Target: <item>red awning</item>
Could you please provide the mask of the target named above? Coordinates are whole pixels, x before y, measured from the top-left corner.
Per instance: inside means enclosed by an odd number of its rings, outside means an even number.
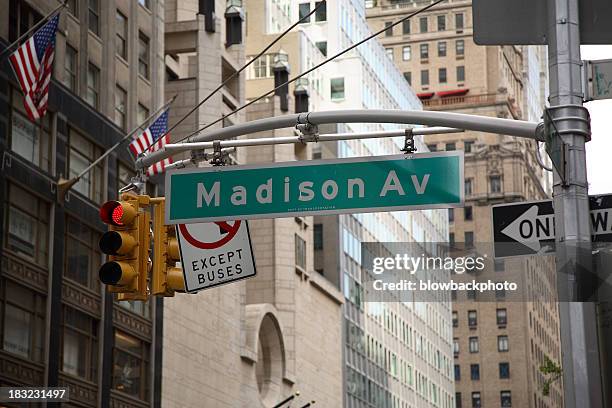
[[[435,93],[433,92],[428,92],[424,93],[418,93],[417,96],[420,99],[428,99],[434,96]]]
[[[466,88],[464,89],[459,89],[447,91],[438,92],[438,96],[442,97],[455,96],[461,96],[466,94],[469,90],[470,89]]]

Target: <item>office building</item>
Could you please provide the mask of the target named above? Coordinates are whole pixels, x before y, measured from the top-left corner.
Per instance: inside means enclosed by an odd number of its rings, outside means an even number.
[[[456,0],[443,3],[391,29],[390,24],[429,4],[425,1],[378,0],[366,2],[368,22],[374,31],[389,27],[381,37],[383,46],[422,101],[424,109],[537,121],[545,102],[547,79],[545,51],[540,47],[506,46],[478,46],[473,42],[472,1]],[[523,407],[561,407],[563,394],[560,381],[552,383],[549,396],[543,393],[544,376],[539,369],[546,357],[556,362],[560,362],[559,318],[556,304],[554,263],[548,258],[541,257],[536,259],[497,261],[489,265],[488,274],[482,278],[504,279],[509,276],[520,277],[531,295],[537,294],[538,302],[506,301],[504,293],[498,293],[494,301],[479,302],[470,294],[458,293],[453,306],[456,407],[518,406]],[[449,210],[449,242],[463,242],[467,247],[480,243],[491,245],[491,205],[511,202],[544,199],[549,196],[551,188],[549,175],[538,165],[536,154],[538,148],[534,141],[501,135],[470,131],[465,133],[427,137],[426,142],[430,150],[463,150],[465,154],[465,208]]]

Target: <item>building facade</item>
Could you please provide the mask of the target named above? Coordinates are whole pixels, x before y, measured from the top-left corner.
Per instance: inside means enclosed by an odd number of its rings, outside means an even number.
[[[104,200],[116,198],[118,189],[128,183],[134,172],[133,160],[125,148],[116,150],[71,189],[63,201],[57,199],[58,180],[72,178],[162,105],[164,96],[163,29],[163,2],[155,0],[120,1],[68,1],[60,19],[47,115],[36,123],[30,121],[24,111],[22,93],[5,53],[0,62],[0,147],[2,158],[1,184],[0,293],[0,383],[4,386],[64,386],[70,389],[70,405],[84,407],[112,406],[131,407],[161,406],[158,379],[162,362],[156,355],[161,302],[116,303],[99,282],[98,269],[104,259],[98,248],[98,239],[107,227],[99,220],[98,207]],[[56,3],[45,1],[2,0],[0,4],[0,39],[3,49],[56,7]]]
[[[554,382],[548,395],[543,392],[544,378],[539,368],[547,357],[556,362],[560,362],[559,320],[556,301],[554,265],[550,258],[541,257],[537,259],[497,261],[489,264],[483,279],[518,279],[531,295],[537,294],[538,301],[511,301],[502,293],[496,293],[495,300],[479,301],[475,294],[457,294],[453,304],[454,369],[457,407],[479,407],[484,406],[563,407],[561,382]],[[471,1],[453,0],[440,5],[385,31],[380,39],[387,52],[416,92],[426,109],[537,121],[545,103],[547,76],[545,52],[538,47],[498,46],[478,46],[473,41]],[[465,208],[449,210],[449,241],[471,247],[481,244],[490,250],[492,236],[491,205],[510,202],[544,199],[550,195],[550,179],[537,163],[535,142],[496,134],[466,132],[460,134],[428,136],[426,142],[430,150],[463,150],[465,154]],[[424,1],[379,0],[366,2],[368,22],[373,30],[379,30],[428,4]]]
[[[342,380],[341,405],[348,407],[368,407],[383,406],[404,407],[453,406],[451,312],[449,303],[424,304],[392,302],[385,303],[367,302],[364,296],[361,253],[361,242],[410,242],[422,240],[440,241],[446,239],[448,232],[446,213],[442,211],[407,212],[314,217],[307,223],[313,231],[314,265],[315,275],[322,277],[342,291],[344,300],[341,336],[338,340],[342,355]],[[298,82],[277,98],[288,98],[290,102],[286,112],[301,112],[307,110],[358,109],[421,109],[421,104],[397,69],[387,57],[379,43],[374,40],[309,75],[308,81]],[[362,1],[329,1],[317,10],[293,32],[284,37],[247,75],[247,100],[271,90],[280,80],[281,71],[295,76],[369,34]],[[247,56],[253,56],[269,41],[290,24],[305,16],[321,3],[310,2],[248,0],[247,4]],[[319,159],[402,153],[403,140],[379,139],[361,141],[355,140],[294,147],[311,153],[296,155],[296,159]],[[398,127],[390,125],[366,124],[340,124],[318,128],[321,133],[387,130]],[[308,90],[308,104],[300,106],[301,90]],[[420,149],[427,149],[419,138],[417,142]]]
[[[258,276],[191,295],[180,295],[164,300],[162,396],[164,407],[202,406],[209,407],[271,407],[298,391],[300,395],[293,402],[297,407],[314,400],[320,406],[340,407],[342,398],[341,319],[342,295],[334,285],[314,271],[312,216],[249,221],[249,228]],[[168,75],[166,86],[167,97],[178,94],[174,107],[174,122],[242,66],[250,55],[249,44],[229,35],[232,13],[238,11],[241,16],[257,16],[261,6],[252,1],[239,3],[222,1],[204,2],[179,0],[166,3],[166,60]],[[171,133],[175,141],[234,110],[253,94],[245,85],[245,74],[264,77],[273,76],[273,56],[266,55],[247,73],[240,74]],[[286,145],[241,148],[229,158],[228,164],[260,163],[306,159],[311,155],[309,147]],[[294,110],[293,100],[276,96],[252,105],[242,113],[226,117],[219,127],[250,120],[281,115]],[[293,135],[292,128],[245,136],[249,138]],[[253,24],[240,20],[240,28],[249,40],[253,37]],[[299,34],[290,34],[287,43],[302,44],[304,40]],[[259,48],[268,43],[269,38],[259,38],[257,44]],[[283,44],[289,52],[293,45]]]

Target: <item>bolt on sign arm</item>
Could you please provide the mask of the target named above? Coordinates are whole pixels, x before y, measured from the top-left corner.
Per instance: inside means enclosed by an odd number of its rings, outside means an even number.
[[[418,124],[433,126],[444,126],[461,129],[476,131],[496,133],[543,141],[543,136],[538,127],[539,123],[457,113],[432,111],[372,110],[334,110],[336,111],[314,112],[286,115],[255,120],[230,126],[225,128],[208,130],[194,137],[189,141],[200,142],[222,140],[258,132],[291,127],[301,124],[319,125],[337,123],[389,123],[413,125]],[[142,169],[168,157],[173,153],[184,150],[177,149],[170,151],[167,146],[161,149],[137,160],[136,167]]]

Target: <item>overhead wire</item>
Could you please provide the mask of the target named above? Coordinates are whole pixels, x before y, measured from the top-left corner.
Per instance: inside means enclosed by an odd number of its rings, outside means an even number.
[[[294,82],[326,64],[343,55],[384,32],[425,11],[446,0],[438,0],[408,15],[372,34],[356,43],[341,51],[329,58],[314,66],[293,78],[277,86],[271,90],[246,103],[227,114],[184,137],[175,143],[180,143],[186,140],[189,142],[191,137],[196,135],[222,121],[229,116],[239,112],[249,106],[268,96],[278,90]]]

